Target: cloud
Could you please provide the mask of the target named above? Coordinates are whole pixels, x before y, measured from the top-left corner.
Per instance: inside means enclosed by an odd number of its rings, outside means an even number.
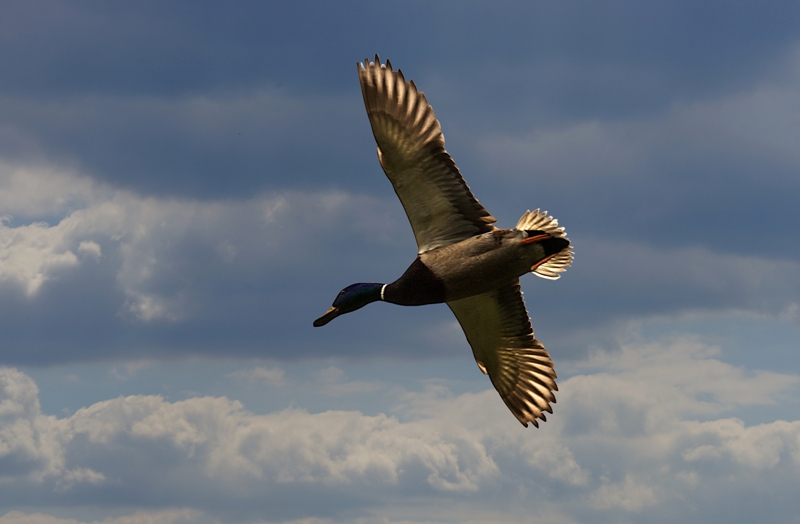
[[[93,264],[111,258],[116,267],[116,281],[129,299],[121,309],[137,320],[178,320],[192,313],[189,296],[203,273],[244,271],[251,274],[261,265],[277,270],[299,262],[312,251],[295,232],[307,231],[314,236],[337,234],[336,225],[341,223],[358,234],[378,242],[387,242],[398,217],[382,210],[383,202],[373,198],[336,191],[323,191],[315,193],[289,192],[266,194],[241,201],[206,201],[143,197],[125,190],[108,190],[87,178],[51,170],[25,171],[21,168],[10,168],[0,180],[7,182],[0,198],[21,216],[65,214],[53,225],[41,221],[16,225],[9,216],[0,223],[0,244],[3,248],[0,280],[19,284],[28,297],[35,297],[45,283],[82,264]],[[60,189],[74,185],[79,196],[72,205],[68,205]],[[23,179],[25,188],[16,182]]]
[[[572,416],[567,418],[564,433],[577,435],[589,430],[594,434],[604,433],[622,438],[655,433],[672,427],[683,418],[702,418],[720,415],[739,407],[772,404],[778,394],[793,391],[800,382],[798,376],[759,371],[749,372],[718,360],[720,349],[691,339],[678,339],[673,342],[626,345],[616,354],[598,352],[577,367],[600,369],[604,371],[573,377],[564,383],[562,396],[569,405]],[[573,395],[581,400],[573,400]]]
[[[800,224],[788,196],[799,192],[796,173],[800,156],[788,143],[800,130],[789,109],[798,106],[799,55],[796,48],[783,59],[784,74],[734,92],[690,102],[676,102],[662,112],[649,112],[623,119],[590,119],[527,124],[525,131],[483,132],[471,142],[485,171],[499,174],[493,182],[509,189],[505,202],[519,202],[519,206],[546,206],[563,224],[575,245],[576,260],[553,294],[539,283],[522,285],[545,298],[548,307],[539,312],[542,324],[557,327],[555,344],[584,348],[618,337],[630,320],[661,316],[672,318],[692,312],[743,312],[774,317],[789,313],[800,300],[800,251],[797,243],[787,242]]]
[[[204,1],[197,10],[166,3],[107,4],[33,0],[5,5],[0,23],[0,283],[0,343],[3,365],[46,365],[55,375],[63,362],[109,367],[104,383],[124,384],[127,395],[168,360],[207,355],[266,359],[205,386],[216,396],[181,400],[143,395],[97,396],[58,418],[41,412],[35,381],[11,367],[0,371],[0,502],[11,510],[0,522],[315,522],[386,521],[713,522],[794,521],[798,513],[797,374],[790,374],[800,299],[798,184],[798,6],[721,2],[511,2],[457,9],[447,2],[429,7],[429,15],[354,2],[365,19],[392,22],[358,25],[343,4],[251,4],[235,10]],[[388,281],[401,274],[416,252],[406,219],[378,166],[352,63],[378,50],[425,90],[442,120],[449,147],[479,199],[507,225],[525,209],[544,206],[558,217],[576,243],[576,263],[559,283],[523,280],[535,329],[555,358],[561,378],[556,414],[537,432],[523,432],[492,390],[459,394],[439,384],[413,390],[410,367],[456,354],[474,370],[463,335],[446,307],[396,308],[379,303],[315,331],[310,325],[342,286],[357,281]],[[658,324],[667,332],[688,319],[715,319],[710,340],[730,339],[738,347],[724,350],[687,338],[619,342],[629,326]],[[257,414],[219,391],[246,382],[237,392],[295,408]],[[379,381],[351,379],[340,359],[377,366],[403,362]],[[736,354],[782,374],[730,366],[724,356]],[[291,371],[322,355],[327,369],[297,378]],[[155,391],[196,391],[196,377],[183,377],[180,386]],[[356,403],[367,411],[324,411]],[[45,396],[59,387],[39,381]]]
[[[250,382],[260,383],[267,386],[278,387],[285,385],[286,383],[284,376],[285,374],[284,370],[278,367],[273,367],[269,368],[261,366],[257,366],[250,369],[244,369],[236,371],[227,375],[230,378],[239,381],[243,380]]]
[[[662,247],[669,246],[703,245],[718,251],[797,259],[800,254],[796,245],[782,241],[799,226],[788,195],[800,191],[796,175],[800,160],[790,138],[800,133],[792,108],[800,107],[798,92],[800,54],[796,50],[783,59],[782,75],[737,91],[687,102],[675,101],[662,112],[646,112],[623,119],[595,118],[529,124],[524,130],[482,132],[469,140],[484,171],[499,174],[495,183],[513,191],[511,199],[532,207],[546,206],[573,235],[578,232],[615,241],[620,238]]]
[[[317,382],[320,386],[320,391],[323,395],[335,397],[358,394],[364,395],[374,393],[384,388],[385,384],[374,381],[346,380],[344,372],[341,368],[334,366],[330,366],[314,374]]]
[[[291,88],[258,76],[212,89],[179,87],[142,92],[108,84],[85,93],[79,87],[60,97],[36,89],[13,90],[0,101],[9,116],[0,133],[11,138],[0,162],[0,221],[0,331],[10,348],[5,363],[52,363],[52,359],[145,358],[161,355],[213,352],[223,340],[234,353],[284,358],[323,354],[390,354],[399,346],[413,346],[408,355],[444,354],[453,338],[436,335],[453,329],[452,318],[431,307],[429,316],[408,312],[372,316],[378,305],[326,328],[325,335],[358,322],[364,339],[337,343],[334,337],[309,332],[307,319],[318,316],[338,289],[356,280],[389,280],[401,274],[414,255],[409,228],[372,154],[374,145],[355,90],[338,77],[327,79],[317,63],[312,73],[298,70]],[[523,52],[565,58],[528,62],[483,50],[467,68],[457,61],[431,64],[412,55],[406,68],[425,89],[444,90],[443,115],[453,111],[452,99],[497,84],[501,95],[483,105],[466,102],[454,115],[455,136],[489,176],[466,179],[488,190],[475,192],[498,215],[544,204],[559,217],[576,243],[576,264],[556,287],[523,283],[537,299],[534,325],[555,328],[545,344],[567,345],[574,354],[595,340],[614,339],[630,319],[736,309],[774,316],[798,303],[797,243],[786,242],[798,224],[793,210],[798,157],[789,140],[798,127],[786,109],[797,106],[797,50],[782,28],[762,42],[749,41],[775,50],[773,69],[752,81],[719,86],[703,96],[674,96],[659,110],[587,112],[537,119],[546,87],[517,80],[536,78],[542,68],[564,67],[554,85],[563,86],[579,70],[590,77],[613,77],[607,87],[629,80],[612,72],[638,70],[642,57],[617,41],[603,42],[621,53],[610,61],[578,47]],[[62,8],[97,31],[93,9]],[[518,125],[498,125],[493,103],[515,113]],[[481,112],[492,112],[489,125],[459,126],[459,122]],[[630,39],[641,26],[625,16],[616,21]],[[675,21],[693,7],[679,6],[665,14]],[[560,20],[573,11],[539,7]],[[50,325],[48,330],[33,330],[26,318]],[[490,63],[485,74],[475,75],[476,63]],[[635,11],[649,20],[660,10]],[[133,8],[142,23],[151,15]],[[664,74],[655,66],[641,75]],[[708,45],[706,33],[691,33]],[[539,35],[564,32],[547,27]],[[32,22],[25,9],[15,15]],[[471,139],[462,128],[479,130]],[[175,30],[193,32],[182,23]]]
[[[187,509],[172,509],[157,511],[139,511],[132,514],[114,518],[107,518],[102,520],[102,524],[190,524],[211,523],[212,521],[200,512]],[[34,513],[28,514],[18,511],[12,511],[0,516],[0,524],[91,524],[90,523],[71,518],[60,518],[42,513]],[[93,521],[92,524],[101,524],[97,521]],[[213,522],[219,522],[215,518]]]
[[[702,9],[691,3],[645,6],[630,1],[612,7],[583,2],[567,5],[509,2],[497,12],[478,5],[445,30],[436,23],[437,15],[424,19],[382,7],[357,5],[366,15],[376,19],[395,17],[392,26],[338,34],[350,23],[345,10],[319,7],[309,14],[289,5],[277,8],[252,5],[238,12],[223,12],[210,5],[188,17],[180,9],[127,6],[112,10],[59,2],[33,3],[10,9],[3,21],[9,50],[0,55],[6,74],[0,83],[0,111],[4,116],[2,156],[17,158],[41,157],[79,167],[96,177],[143,193],[187,197],[239,197],[256,192],[337,181],[352,189],[369,183],[375,167],[369,133],[355,82],[353,63],[380,47],[420,85],[455,126],[461,114],[476,113],[474,129],[522,127],[543,120],[562,128],[566,122],[591,122],[663,111],[678,100],[688,104],[753,87],[761,78],[777,78],[797,36],[792,21],[797,9],[785,6],[768,12],[747,6],[732,10],[714,4]],[[407,30],[428,36],[409,47]],[[688,20],[713,19],[718,26],[697,27]],[[431,11],[448,17],[452,9],[443,3]],[[608,21],[598,27],[615,27],[611,37],[598,28],[597,20]],[[330,35],[324,48],[316,44],[321,35]],[[518,19],[508,20],[507,12],[519,12]],[[590,146],[589,155],[603,151]],[[769,35],[755,28],[770,27]],[[459,101],[457,112],[449,100]]]
[[[319,487],[323,494],[342,491],[345,497],[358,498],[359,491],[396,486],[447,493],[472,492],[496,474],[496,468],[481,444],[465,435],[442,436],[417,423],[404,424],[384,415],[370,417],[357,412],[330,412],[310,414],[302,410],[290,409],[267,415],[255,415],[244,410],[240,403],[225,398],[206,397],[171,403],[157,396],[128,396],[101,402],[79,410],[63,420],[41,414],[33,381],[18,371],[4,367],[0,378],[3,388],[4,428],[19,428],[2,432],[2,469],[6,480],[39,494],[38,501],[82,501],[88,503],[111,492],[119,496],[128,491],[144,506],[161,503],[165,495],[179,505],[191,504],[211,510],[229,497],[274,500],[281,491]],[[12,463],[28,463],[26,470],[7,467]],[[3,503],[13,505],[14,494],[8,493]],[[302,505],[291,511],[302,513]]]
[[[80,176],[73,171],[62,167],[58,168],[44,164],[16,164],[0,160],[0,209],[4,215],[25,218],[50,217],[84,205],[96,198],[101,188],[88,177]]]
[[[54,330],[21,336],[8,353],[6,362],[15,362],[13,348],[18,348],[20,359],[49,360],[47,348],[66,338],[75,341],[76,352],[57,351],[59,358],[81,358],[123,333],[133,352],[124,356],[129,360],[154,358],[154,348],[163,356],[163,341],[173,336],[172,352],[202,352],[214,337],[224,337],[228,346],[248,353],[283,340],[298,344],[300,353],[316,350],[330,355],[335,349],[310,338],[321,333],[307,331],[307,319],[318,316],[336,291],[351,281],[387,281],[402,273],[413,252],[410,233],[398,202],[335,190],[270,192],[241,200],[200,200],[146,197],[121,189],[113,189],[70,172],[26,168],[26,184],[44,191],[22,191],[14,206],[23,223],[14,215],[0,222],[0,283],[8,288],[0,302],[6,309],[4,335],[9,343],[26,324],[23,318],[60,319],[55,325],[87,327],[65,336]],[[728,253],[705,246],[648,245],[619,236],[612,240],[579,234],[571,235],[578,249],[576,261],[554,294],[549,284],[527,279],[522,283],[533,297],[547,297],[547,309],[537,301],[530,302],[535,327],[551,327],[556,333],[545,339],[546,346],[573,348],[607,344],[629,320],[694,312],[735,311],[776,316],[789,314],[800,299],[792,282],[800,285],[800,268],[795,261],[758,252]],[[462,341],[460,332],[446,311],[428,309],[428,316],[404,309],[401,316],[386,318],[379,305],[338,322],[324,333],[359,322],[364,330],[363,348],[349,343],[344,351],[376,352],[369,339],[387,341],[377,352],[393,352],[393,340],[412,340],[412,346],[450,352],[453,340]],[[43,197],[49,187],[68,187],[74,183],[77,190],[69,201]],[[20,168],[8,168],[11,187]],[[363,320],[373,314],[384,319],[380,324]],[[405,322],[416,324],[414,333],[402,328]],[[82,335],[94,331],[94,336],[82,343]],[[77,297],[85,303],[74,308]],[[281,358],[279,348],[270,355]],[[364,389],[370,384],[348,385]],[[337,281],[329,283],[333,271]]]
[[[64,270],[78,265],[78,258],[74,252],[66,248],[58,232],[50,228],[45,223],[35,223],[25,226],[10,228],[7,220],[0,222],[0,243],[3,247],[0,269],[0,280],[12,281],[21,285],[28,297],[36,294],[44,282]]]
[[[694,309],[759,311],[776,315],[798,299],[795,284],[800,284],[800,264],[790,259],[777,259],[749,253],[722,253],[713,251],[703,246],[674,248],[663,248],[619,241],[611,243],[593,239],[584,239],[582,243],[588,262],[575,272],[575,282],[590,295],[599,287],[609,289],[614,283],[621,288],[616,300],[627,294],[626,307],[637,301],[644,312],[681,312]]]
[[[349,90],[347,96],[330,93],[303,93],[265,85],[256,88],[236,89],[171,96],[146,95],[123,96],[94,93],[83,96],[0,96],[0,109],[6,117],[0,132],[7,135],[7,145],[0,144],[0,158],[9,163],[23,165],[50,163],[92,176],[94,180],[142,194],[167,197],[216,199],[243,198],[266,191],[287,189],[313,184],[329,188],[332,180],[366,179],[379,169],[369,140],[369,126],[361,108],[357,90]],[[46,190],[39,200],[67,198],[84,187],[66,187],[62,197],[52,188]],[[22,179],[8,188],[24,192],[29,186]],[[16,168],[21,178],[30,168]]]
[[[81,359],[102,347],[106,357],[109,345],[124,352],[126,345],[135,352],[124,357],[128,360],[146,359],[165,350],[202,352],[214,345],[212,339],[223,337],[228,345],[262,353],[264,346],[272,346],[281,336],[301,332],[329,301],[337,288],[319,285],[331,275],[319,268],[344,267],[340,275],[373,273],[382,256],[391,275],[400,274],[407,261],[389,254],[414,242],[398,202],[338,190],[284,191],[259,194],[240,200],[205,200],[147,197],[125,189],[113,188],[69,171],[4,164],[0,176],[0,197],[13,213],[0,220],[0,306],[3,337],[12,349],[4,355],[5,363],[34,360],[41,363],[58,354],[58,359]],[[51,326],[48,330],[29,330],[32,317]],[[364,246],[378,251],[368,260],[359,255]],[[74,187],[74,192],[57,197],[59,190]],[[75,345],[74,351],[64,351],[64,340]]]
[[[51,430],[56,421],[53,417],[47,417],[41,414],[38,396],[38,388],[32,379],[16,370],[9,368],[0,368],[0,456],[0,481],[7,483],[11,481],[37,482],[58,472],[67,473],[57,437]]]
[[[795,306],[800,300],[800,264],[791,259],[762,256],[756,253],[743,254],[719,252],[704,246],[680,247],[650,245],[622,240],[571,236],[576,247],[576,260],[562,279],[554,285],[523,278],[523,287],[535,330],[542,330],[541,341],[551,350],[565,351],[573,357],[586,354],[587,349],[600,347],[615,348],[631,329],[647,320],[667,322],[691,316],[713,318],[727,315],[790,321],[795,317]]]
[[[337,499],[364,517],[373,513],[368,499],[379,498],[391,518],[415,520],[447,502],[459,502],[449,519],[473,513],[475,519],[523,518],[517,511],[523,499],[562,519],[579,521],[596,512],[599,520],[652,519],[661,514],[683,519],[693,515],[712,514],[720,503],[736,511],[741,505],[740,496],[762,484],[776,490],[750,502],[746,514],[761,511],[772,516],[795,514],[798,504],[788,489],[800,480],[800,420],[777,420],[752,426],[729,414],[745,407],[770,405],[798,392],[800,376],[747,370],[720,361],[720,349],[687,338],[630,344],[613,353],[597,353],[573,368],[574,375],[561,382],[556,411],[538,431],[523,431],[508,413],[493,390],[455,396],[439,385],[401,394],[394,409],[401,418],[380,414],[371,417],[356,411],[309,412],[293,408],[262,415],[250,413],[239,402],[223,397],[205,397],[169,402],[158,396],[128,396],[99,402],[60,419],[40,413],[34,381],[16,370],[2,369],[3,453],[0,460],[3,478],[32,493],[35,500],[61,506],[75,502],[89,504],[112,493],[145,512],[164,502],[219,518],[234,498],[244,509],[233,512],[236,521],[252,522],[256,513],[272,521],[309,517],[345,519],[335,507],[306,501]],[[408,512],[404,499],[413,495],[420,514]],[[4,506],[13,508],[15,493],[2,496]],[[277,497],[284,501],[280,511],[272,509]],[[302,491],[302,500],[285,498]],[[487,506],[473,501],[496,500]]]

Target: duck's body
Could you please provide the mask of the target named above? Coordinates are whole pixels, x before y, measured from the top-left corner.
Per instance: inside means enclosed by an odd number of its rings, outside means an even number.
[[[556,254],[569,245],[565,239],[549,237],[541,241],[526,241],[535,237],[542,232],[513,229],[496,229],[448,246],[442,247],[420,254],[405,273],[396,281],[386,286],[383,301],[401,305],[421,305],[454,301],[484,293],[512,283],[524,274],[532,271],[537,264],[548,256]]]
[[[447,302],[464,330],[480,369],[489,376],[506,404],[521,423],[538,425],[537,418],[545,420],[544,411],[552,412],[550,403],[555,402],[556,376],[551,359],[539,341],[535,340],[519,286],[519,277],[529,271],[548,279],[555,279],[571,264],[572,252],[563,230],[552,217],[538,211],[525,212],[514,229],[498,229],[492,224],[496,221],[475,199],[446,150],[439,124],[422,93],[398,71],[394,72],[389,61],[383,66],[376,55],[375,62],[359,63],[359,75],[366,108],[378,147],[379,160],[403,205],[412,227],[419,249],[417,258],[399,279],[389,284],[370,283],[356,284],[342,290],[332,307],[313,324],[320,327],[338,316],[379,300],[406,306]]]

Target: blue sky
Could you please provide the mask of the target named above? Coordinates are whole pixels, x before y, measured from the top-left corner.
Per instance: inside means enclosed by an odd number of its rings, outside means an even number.
[[[0,524],[360,523],[541,522],[799,522],[800,458],[800,214],[796,211],[800,185],[800,6],[787,2],[291,2],[29,2],[0,2],[0,418]],[[526,276],[522,283],[536,335],[551,352],[559,377],[558,404],[540,429],[522,429],[476,366],[463,334],[446,305],[407,309],[378,303],[317,329],[310,327],[344,285],[361,281],[391,282],[411,263],[417,250],[407,219],[377,161],[356,75],[356,62],[379,53],[423,89],[442,124],[448,149],[480,202],[507,228],[527,209],[545,208],[564,225],[577,253],[573,266],[557,283]]]

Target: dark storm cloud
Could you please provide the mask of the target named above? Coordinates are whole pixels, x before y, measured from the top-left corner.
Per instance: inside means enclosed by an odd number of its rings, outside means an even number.
[[[136,94],[171,94],[270,82],[326,93],[332,83],[342,90],[352,83],[339,67],[371,53],[374,46],[406,48],[425,69],[475,71],[492,64],[515,65],[522,59],[538,62],[566,61],[591,68],[599,63],[663,71],[665,78],[681,78],[684,88],[724,83],[770,66],[763,56],[779,50],[796,37],[798,7],[791,4],[730,3],[725,1],[652,3],[628,1],[605,5],[589,2],[508,2],[466,6],[461,2],[440,2],[435,4],[379,5],[369,2],[296,2],[286,5],[247,1],[223,5],[213,2],[138,2],[128,5],[95,1],[71,2],[48,1],[5,4],[2,29],[6,45],[0,59],[7,68],[0,87],[8,93],[114,92]],[[454,51],[468,60],[453,59]]]
[[[548,208],[569,231],[587,233],[616,242],[631,240],[661,248],[688,246],[704,247],[734,255],[759,254],[773,260],[797,260],[800,256],[800,245],[788,241],[800,225],[800,216],[793,211],[792,197],[800,192],[800,158],[792,140],[800,131],[795,115],[800,108],[796,75],[800,63],[796,54],[786,61],[785,70],[789,79],[714,100],[676,105],[663,115],[649,115],[623,121],[594,120],[557,126],[534,127],[525,133],[497,133],[461,137],[461,143],[450,142],[450,151],[478,175],[468,175],[477,194],[489,193],[489,199],[504,196],[490,207],[499,217],[503,211],[494,211],[499,205],[510,210],[524,206]],[[510,213],[503,218],[513,220]]]
[[[94,178],[141,192],[205,198],[242,197],[264,189],[295,187],[332,186],[351,175],[368,187],[384,181],[374,175],[378,168],[372,146],[363,147],[371,138],[358,99],[332,96],[305,98],[280,90],[244,92],[215,97],[191,96],[169,99],[145,97],[91,96],[61,100],[21,97],[0,99],[0,110],[13,124],[6,133],[15,140],[0,146],[0,153],[9,160],[24,161],[35,158],[77,167]]]
[[[435,106],[456,128],[468,115],[480,128],[512,131],[529,129],[532,121],[549,124],[593,118],[617,119],[666,109],[677,100],[690,101],[748,87],[765,75],[774,74],[798,36],[797,7],[781,5],[675,2],[664,4],[622,2],[602,7],[594,3],[507,3],[467,8],[461,3],[381,5],[365,2],[336,3],[302,2],[282,5],[271,3],[139,2],[131,4],[96,2],[29,2],[4,5],[0,59],[4,133],[15,139],[15,155],[35,151],[81,167],[95,178],[152,193],[207,197],[225,195],[235,196],[270,187],[319,183],[363,187],[368,177],[359,175],[367,167],[343,137],[362,136],[364,146],[369,139],[353,69],[354,62],[378,50],[434,95]],[[225,113],[200,124],[193,119],[198,99],[220,104]],[[257,94],[267,92],[288,97],[289,110],[263,103]],[[242,101],[243,111],[229,110],[225,103],[245,93],[256,93],[254,99]]]

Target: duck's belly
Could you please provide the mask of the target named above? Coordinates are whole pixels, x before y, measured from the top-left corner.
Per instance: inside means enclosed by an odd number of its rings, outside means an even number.
[[[421,261],[443,282],[447,300],[455,300],[472,296],[493,290],[512,282],[529,271],[535,263],[545,256],[544,249],[536,243],[521,244],[519,232],[512,230],[496,230],[461,242],[422,254]]]

